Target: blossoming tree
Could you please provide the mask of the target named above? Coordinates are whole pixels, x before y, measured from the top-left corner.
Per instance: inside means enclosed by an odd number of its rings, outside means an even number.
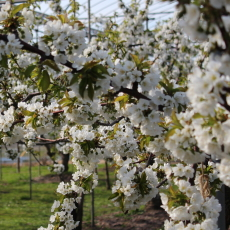
[[[111,158],[116,166],[116,181],[112,189],[111,201],[125,212],[134,209],[147,202],[160,193],[164,209],[169,213],[170,220],[165,221],[165,229],[218,229],[217,222],[221,206],[215,196],[223,183],[230,186],[229,134],[229,99],[230,27],[229,4],[227,0],[193,1],[178,1],[179,13],[166,24],[162,24],[154,32],[144,29],[143,23],[147,18],[148,6],[152,1],[147,1],[145,9],[140,12],[138,2],[133,1],[131,7],[127,7],[120,1],[124,11],[125,18],[120,25],[107,23],[104,31],[86,45],[84,26],[74,15],[62,14],[48,17],[44,29],[44,33],[35,45],[32,31],[36,22],[33,11],[37,1],[31,0],[26,3],[14,6],[7,2],[1,7],[0,18],[2,26],[0,30],[0,86],[1,102],[0,129],[1,145],[5,147],[11,156],[16,155],[18,142],[31,154],[36,144],[54,144],[63,153],[70,154],[76,171],[69,183],[61,182],[56,190],[60,198],[55,200],[51,210],[50,224],[45,228],[40,226],[39,230],[64,230],[77,229],[79,224],[75,214],[83,194],[90,193],[97,184],[96,168],[100,160]],[[53,169],[57,172],[63,170],[62,166],[55,164]],[[70,14],[77,8],[73,4]]]

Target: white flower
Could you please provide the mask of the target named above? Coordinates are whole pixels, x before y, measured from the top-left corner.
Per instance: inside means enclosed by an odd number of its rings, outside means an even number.
[[[183,177],[184,175],[184,166],[181,164],[177,164],[177,166],[172,168],[174,175],[175,176]]]
[[[191,216],[188,212],[188,211],[187,207],[181,206],[178,207],[174,209],[173,210],[170,214],[170,217],[174,220],[179,220],[181,221],[188,220],[192,217]]]
[[[60,201],[57,201],[55,200],[51,208],[51,212],[55,212],[53,211],[60,206]]]
[[[219,9],[223,6],[224,2],[224,0],[209,0],[211,5],[215,8]]]
[[[54,57],[55,62],[65,64],[67,61],[67,56],[63,54],[59,54]]]
[[[9,14],[7,12],[3,11],[1,11],[0,14],[0,21],[2,21],[8,18]]]
[[[1,10],[4,11],[9,11],[11,7],[10,1],[6,1],[6,3],[1,6]]]
[[[200,12],[198,6],[197,6],[193,4],[185,4],[186,11],[185,20],[188,25],[193,26],[197,26],[199,20],[200,14]]]
[[[58,39],[53,42],[54,47],[58,50],[62,51],[66,51],[65,50],[69,43],[67,43],[69,42],[65,40],[65,35],[62,34],[59,38],[58,36]]]

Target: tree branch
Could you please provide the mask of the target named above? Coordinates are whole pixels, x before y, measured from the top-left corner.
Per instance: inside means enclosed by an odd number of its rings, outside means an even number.
[[[227,102],[226,95],[220,93],[220,95],[222,99],[224,102],[225,103],[218,103],[226,109],[226,110],[230,111],[230,107]]]
[[[26,50],[39,55],[41,58],[41,62],[42,62],[47,59],[55,61],[54,60],[54,56],[52,55],[47,56],[44,51],[41,50],[36,47],[29,44],[20,39],[18,39],[23,46],[22,49],[25,50]],[[68,61],[64,64],[61,63],[61,64],[73,70],[73,72],[79,72],[74,68],[72,67],[72,63]],[[8,40],[7,35],[1,34],[0,35],[0,40],[2,40],[6,42],[8,42]]]
[[[36,138],[40,140],[43,141],[35,144],[38,145],[45,145],[58,143],[63,142],[71,142],[66,138],[62,138],[54,140],[50,139],[47,139],[38,137]]]
[[[148,160],[145,167],[147,168],[148,166],[153,164],[154,162],[154,154],[150,153],[150,156],[149,154]]]
[[[167,178],[165,179],[156,186],[156,188],[160,188],[167,180]]]
[[[26,96],[22,101],[23,102],[29,101],[31,99],[36,96],[41,95],[41,93],[39,92],[35,93],[32,93]]]
[[[122,87],[121,88],[121,89],[115,93],[118,94],[120,92],[122,92],[134,97],[138,99],[152,100],[150,99],[146,96],[142,94],[135,90]]]
[[[102,126],[112,126],[117,123],[118,123],[124,118],[126,117],[122,116],[116,119],[116,120],[111,123],[103,123],[99,121],[95,122],[98,124]]]
[[[198,164],[193,164],[192,167],[194,169],[194,173],[192,178],[189,178],[189,181],[192,186],[196,185],[195,184],[196,171],[198,166]]]

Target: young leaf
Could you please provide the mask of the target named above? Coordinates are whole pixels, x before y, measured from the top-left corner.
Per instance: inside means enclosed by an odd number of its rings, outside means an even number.
[[[27,110],[22,110],[22,114],[26,116],[33,116],[34,114],[35,113]]]
[[[15,6],[11,12],[11,16],[13,16],[24,8],[28,7],[31,5],[28,3],[25,3]]]
[[[2,55],[2,58],[0,62],[0,65],[5,68],[8,68],[8,60],[7,55]]]
[[[131,54],[130,54],[132,58],[136,65],[138,65],[142,62],[141,61],[137,55]]]
[[[117,191],[116,193],[109,195],[111,196],[107,199],[109,200],[113,199],[119,196],[119,193]]]
[[[66,23],[70,22],[69,21],[68,16],[67,18],[67,14],[60,14],[62,15],[57,15],[57,16],[61,21],[63,24]]]
[[[42,74],[42,78],[40,80],[39,85],[40,89],[44,92],[49,88],[50,84],[50,77],[47,71],[48,70],[43,70]]]
[[[78,82],[78,81],[81,76],[81,74],[79,73],[76,74],[75,73],[70,82],[70,85],[72,85],[77,82]]]
[[[88,97],[93,101],[94,94],[94,90],[92,82],[90,81],[88,85]]]
[[[29,66],[28,66],[24,73],[26,75],[24,76],[28,78],[32,75],[31,74],[35,68],[37,66],[35,65],[31,65]]]
[[[115,99],[114,102],[125,100],[128,96],[129,95],[122,95],[124,96],[120,96]]]
[[[184,128],[183,127],[180,123],[175,113],[175,111],[173,111],[171,116],[172,118],[173,124],[174,124],[180,129]]]
[[[60,70],[57,64],[55,64],[57,63],[52,60],[48,59],[47,59],[41,63],[43,64],[41,65],[45,65],[51,68],[57,72],[61,71]]]
[[[166,143],[169,139],[171,135],[172,136],[175,132],[177,128],[175,127],[171,129],[166,133],[165,138]]]
[[[84,97],[84,93],[87,85],[88,83],[88,78],[87,77],[83,77],[79,85],[79,93],[82,97],[83,98]]]

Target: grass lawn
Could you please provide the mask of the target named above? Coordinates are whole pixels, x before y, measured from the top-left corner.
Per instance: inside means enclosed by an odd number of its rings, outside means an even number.
[[[30,199],[29,172],[28,166],[21,167],[21,172],[17,173],[16,166],[3,166],[2,171],[2,180],[0,180],[0,230],[10,229],[17,230],[34,230],[41,226],[47,227],[48,221],[51,213],[50,210],[54,200],[57,198],[55,193],[58,183],[48,183],[44,184],[40,183],[32,183],[32,199]],[[107,200],[111,193],[112,192],[106,189],[106,181],[104,165],[100,165],[98,170],[99,176],[99,184],[95,191],[95,216],[101,216],[115,212],[119,212],[119,215],[123,216],[122,212],[109,201]],[[84,216],[83,221],[90,222],[91,216],[91,195],[86,195],[84,205]],[[32,178],[38,177],[39,173],[38,166],[32,166]],[[41,177],[50,173],[46,166],[41,167]],[[114,174],[110,171],[110,178],[112,182],[114,178]]]

